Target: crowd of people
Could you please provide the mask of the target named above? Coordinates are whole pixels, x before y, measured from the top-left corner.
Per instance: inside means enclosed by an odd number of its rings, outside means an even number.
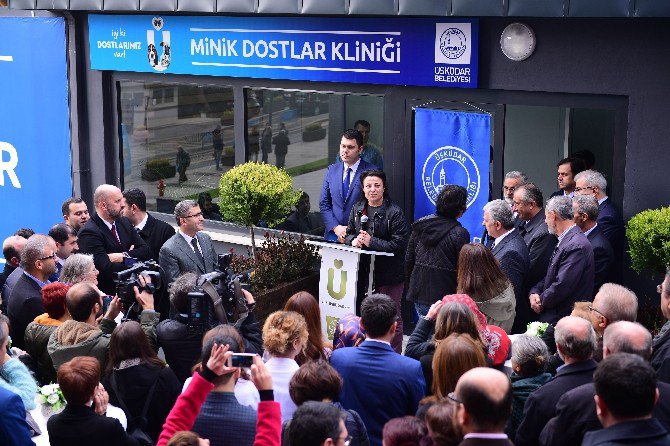
[[[215,299],[195,326],[190,305],[203,287],[200,277],[219,268],[215,247],[203,224],[208,200],[183,200],[173,210],[177,228],[148,214],[143,191],[101,184],[93,195],[94,215],[79,197],[63,202],[63,220],[43,235],[24,228],[3,240],[5,267],[0,280],[2,302],[0,324],[0,444],[32,445],[30,411],[35,409],[38,386],[57,382],[67,403],[63,411],[48,418],[47,432],[51,445],[289,445],[293,446],[532,445],[670,444],[670,321],[655,336],[639,323],[637,295],[616,282],[621,275],[624,224],[606,194],[606,179],[579,157],[563,159],[557,166],[559,190],[545,204],[542,191],[520,171],[506,174],[501,198],[485,205],[483,243],[470,243],[471,235],[457,220],[466,212],[467,190],[448,184],[438,194],[435,213],[409,225],[401,208],[390,199],[385,172],[362,158],[365,148],[363,135],[348,129],[342,136],[339,160],[328,168],[320,201],[326,227],[325,237],[360,248],[395,253],[378,261],[373,273],[373,294],[358,293],[357,312],[339,320],[332,344],[323,338],[318,297],[300,291],[261,323],[254,317],[254,293],[243,289],[244,317],[222,324]],[[165,287],[154,286],[149,276],[139,274],[130,297],[116,295],[115,274],[128,269],[134,260],[158,262]],[[403,350],[402,298],[414,304],[418,320]],[[670,268],[658,288],[663,316],[670,320]],[[106,415],[109,404],[124,410],[128,426]],[[526,333],[529,322],[543,322],[541,333]]]

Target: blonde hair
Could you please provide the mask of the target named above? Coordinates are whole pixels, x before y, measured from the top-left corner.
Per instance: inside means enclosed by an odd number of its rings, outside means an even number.
[[[265,349],[273,356],[284,356],[292,350],[294,342],[298,341],[303,348],[306,344],[308,339],[308,334],[307,325],[303,316],[296,312],[292,311],[277,311],[269,316],[266,320],[263,327],[263,337]]]

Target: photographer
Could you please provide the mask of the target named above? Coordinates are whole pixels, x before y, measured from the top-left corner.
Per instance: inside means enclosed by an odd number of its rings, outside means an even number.
[[[180,381],[184,382],[191,374],[191,368],[198,362],[204,333],[220,323],[215,318],[206,322],[207,327],[202,331],[194,331],[189,329],[189,320],[188,316],[190,303],[188,294],[197,289],[198,274],[187,272],[176,278],[169,289],[170,301],[176,312],[174,319],[167,319],[158,324],[157,331],[159,345],[164,349],[166,361],[174,371]],[[262,354],[262,338],[260,327],[250,310],[249,314],[238,329],[244,340],[246,352]],[[253,295],[244,289],[243,292],[248,308],[252,308],[255,303]]]
[[[103,313],[103,297],[97,287],[90,283],[82,282],[71,287],[66,296],[66,305],[72,319],[61,324],[51,335],[47,348],[56,371],[64,363],[77,356],[91,356],[97,358],[102,370],[106,370],[110,338],[111,334],[116,326],[115,320],[122,310],[122,306],[118,297],[114,297],[110,303],[107,311],[98,324],[98,320]],[[135,298],[142,308],[140,323],[152,346],[156,351],[156,327],[160,315],[154,311],[153,295],[146,290],[141,292],[134,286]],[[143,288],[147,282],[143,276],[139,276],[139,281]]]

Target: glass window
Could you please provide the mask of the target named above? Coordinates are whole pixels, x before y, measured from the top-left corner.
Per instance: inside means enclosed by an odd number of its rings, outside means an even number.
[[[234,166],[233,91],[231,87],[221,87],[121,81],[119,85],[120,103],[120,130],[122,150],[123,189],[139,188],[146,193],[148,210],[172,213],[176,203],[184,199],[200,199],[207,218],[217,220],[221,219],[216,206],[211,206],[206,196],[198,197],[202,193],[208,194],[217,203],[219,179],[222,173]]]
[[[298,203],[294,212],[287,216],[287,220],[279,225],[279,229],[323,236],[324,228],[318,205],[325,172],[328,165],[339,161],[339,147],[343,130],[355,127],[364,133],[365,146],[362,157],[383,168],[383,97],[379,96],[262,89],[248,89],[246,93],[247,101],[247,135],[246,156],[248,161],[266,162],[285,168],[293,179],[294,188],[302,190],[306,195]]]

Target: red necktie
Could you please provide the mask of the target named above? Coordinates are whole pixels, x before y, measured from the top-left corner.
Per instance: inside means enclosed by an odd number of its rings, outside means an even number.
[[[116,230],[115,224],[116,223],[112,224],[111,229],[112,234],[119,245],[121,244],[118,234]]]

